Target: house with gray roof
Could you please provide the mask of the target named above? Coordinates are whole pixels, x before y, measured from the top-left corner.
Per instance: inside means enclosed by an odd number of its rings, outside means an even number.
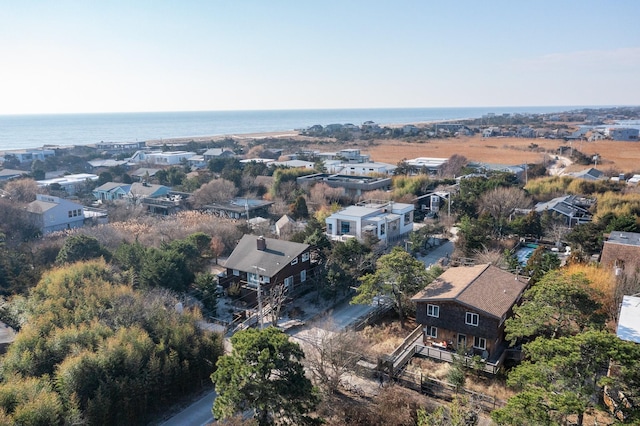
[[[578,172],[568,173],[569,176],[576,178],[594,181],[597,180],[606,179],[603,172],[595,168],[589,168]]]
[[[568,195],[557,197],[549,201],[537,203],[532,209],[541,214],[547,212],[563,217],[568,226],[589,222],[592,218],[589,208],[595,204],[595,200],[575,195]]]
[[[423,340],[426,345],[477,354],[488,360],[496,360],[506,347],[504,340],[504,326],[506,319],[510,317],[513,306],[517,304],[528,285],[528,279],[522,276],[517,276],[490,264],[454,267],[448,269],[424,289],[411,298],[416,304],[416,321],[423,325]]]
[[[28,204],[26,209],[30,222],[41,230],[42,234],[48,234],[53,232],[82,227],[85,219],[84,211],[85,207],[83,205],[58,197],[40,194],[36,194],[36,200]]]
[[[94,189],[92,192],[96,199],[104,202],[107,201],[113,201],[123,199],[126,197],[130,190],[132,184],[127,184],[115,182],[108,182]]]
[[[203,153],[203,158],[205,162],[207,162],[212,159],[217,158],[231,158],[235,157],[235,153],[231,150],[222,148],[210,148]]]
[[[301,176],[296,179],[298,185],[308,187],[318,182],[321,182],[332,188],[342,188],[343,194],[354,197],[359,197],[371,191],[380,190],[387,190],[391,188],[392,184],[392,179],[388,177],[358,176],[343,175],[339,174],[317,173],[309,175]]]
[[[171,188],[163,185],[152,184],[145,182],[136,182],[131,185],[127,197],[131,202],[140,203],[143,199],[150,198],[155,198],[167,195]]]
[[[25,176],[29,174],[29,172],[21,170],[9,169],[4,169],[0,170],[0,181],[4,181],[19,178]]]
[[[208,213],[220,217],[232,219],[243,219],[248,220],[260,216],[269,216],[269,207],[275,203],[274,202],[260,199],[255,199],[238,197],[225,202],[216,202],[203,206],[202,209]]]
[[[240,286],[242,300],[253,305],[257,300],[257,293],[259,285],[264,295],[268,295],[273,287],[281,284],[289,292],[306,281],[310,276],[312,265],[309,245],[305,244],[253,235],[244,235],[225,263],[226,271],[226,276],[220,278],[220,285],[226,289],[232,286]]]

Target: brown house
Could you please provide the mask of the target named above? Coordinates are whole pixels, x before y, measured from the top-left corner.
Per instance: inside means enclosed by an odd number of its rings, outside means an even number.
[[[274,286],[284,284],[286,291],[290,291],[307,280],[310,276],[312,266],[309,245],[252,235],[244,235],[226,262],[226,276],[220,279],[220,284],[226,289],[233,285],[239,285],[241,289],[241,297],[250,305],[257,303],[257,293],[259,283],[263,294],[267,295]]]
[[[424,325],[423,332],[425,345],[477,354],[486,359],[496,359],[505,348],[504,341],[504,322],[511,314],[512,308],[519,300],[527,285],[527,279],[510,273],[488,264],[474,266],[450,268],[423,290],[411,298],[416,304],[416,321]]]
[[[640,233],[613,231],[604,243],[600,261],[601,265],[607,268],[611,268],[617,276],[624,271],[635,272],[640,266]]]

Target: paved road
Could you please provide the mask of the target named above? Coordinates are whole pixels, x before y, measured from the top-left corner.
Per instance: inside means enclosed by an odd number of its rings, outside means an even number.
[[[325,315],[320,316],[311,324],[289,330],[287,333],[294,338],[303,341],[309,339],[317,328],[321,328],[330,327],[334,329],[342,329],[376,308],[369,305],[351,305],[346,301],[331,309],[327,310]],[[211,410],[216,394],[212,391],[206,395],[170,419],[159,425],[162,426],[201,426],[206,425],[214,421]]]
[[[333,308],[327,310],[325,314],[316,317],[313,322],[304,326],[291,329],[286,333],[301,343],[316,339],[319,329],[340,330],[346,327],[376,308],[370,305],[352,305],[345,301]],[[214,421],[211,410],[216,393],[212,391],[199,400],[159,426],[202,426]],[[418,257],[427,267],[438,262],[438,260],[451,254],[454,248],[452,241],[446,241],[431,250],[427,255]]]
[[[215,422],[211,411],[216,394],[213,390],[182,411],[163,423],[159,426],[203,426]]]
[[[449,256],[453,253],[454,249],[454,243],[449,240],[444,242],[438,246],[434,248],[428,253],[424,256],[417,256],[418,260],[420,260],[424,263],[426,267],[430,267],[431,265],[436,264],[442,258]]]

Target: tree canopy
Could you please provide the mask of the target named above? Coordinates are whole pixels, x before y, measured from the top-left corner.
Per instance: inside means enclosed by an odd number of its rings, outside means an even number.
[[[37,286],[32,289],[23,307],[24,320],[15,340],[3,358],[0,391],[0,411],[11,424],[145,424],[153,412],[162,409],[177,396],[194,389],[210,374],[222,348],[221,336],[199,330],[200,312],[184,309],[181,314],[174,308],[179,301],[165,290],[137,291],[119,281],[118,277],[101,259],[66,266],[45,273]]]
[[[513,308],[514,316],[506,321],[505,325],[506,339],[514,342],[519,339],[530,339],[540,336],[552,338],[571,335],[591,327],[603,328],[606,316],[602,310],[602,305],[596,301],[597,292],[590,287],[588,279],[583,273],[571,274],[556,270],[548,273],[537,283],[523,293],[522,304]]]
[[[410,306],[410,299],[415,293],[428,285],[443,271],[439,268],[433,266],[428,272],[423,263],[413,257],[400,247],[395,246],[390,253],[380,257],[376,263],[376,271],[360,278],[361,284],[357,289],[358,294],[353,298],[352,303],[370,303],[377,296],[389,296],[393,302],[395,308],[399,315],[402,327],[404,327],[404,319],[406,308]]]
[[[640,347],[633,343],[622,341],[609,332],[592,330],[576,335],[555,339],[539,338],[523,347],[528,359],[512,371],[509,375],[507,383],[521,391],[517,396],[509,399],[507,406],[494,412],[491,417],[499,424],[519,425],[560,423],[569,415],[576,415],[578,425],[583,425],[584,414],[596,407],[604,385],[619,382],[617,387],[628,388],[629,373],[633,373],[635,364],[640,354]],[[617,363],[624,373],[614,377],[606,375],[610,362]]]
[[[288,336],[273,326],[263,330],[247,329],[234,334],[231,339],[232,353],[219,358],[216,370],[211,377],[218,395],[214,403],[213,412],[217,420],[232,417],[237,413],[252,409],[259,425],[282,424],[314,424],[318,422],[307,415],[318,405],[319,398],[309,379],[305,375],[301,361],[304,357],[304,353],[298,344],[289,340]]]

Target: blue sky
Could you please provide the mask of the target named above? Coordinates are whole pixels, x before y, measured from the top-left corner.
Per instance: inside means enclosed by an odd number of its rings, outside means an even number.
[[[576,105],[640,105],[640,2],[635,0],[603,1],[383,1],[217,0],[197,1],[65,1],[3,1],[0,11],[0,114],[275,109]]]

